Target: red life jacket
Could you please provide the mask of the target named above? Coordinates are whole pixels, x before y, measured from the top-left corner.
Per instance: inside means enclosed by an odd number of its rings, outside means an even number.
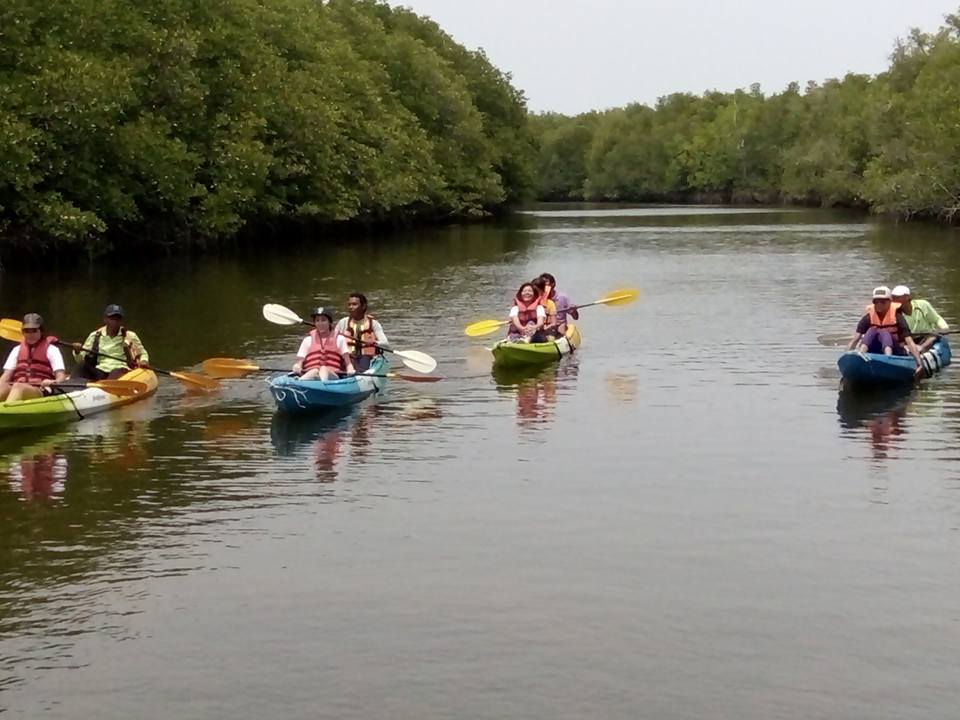
[[[361,323],[355,323],[352,319],[348,318],[344,334],[351,349],[351,353],[352,357],[371,356],[382,354],[380,350],[373,345],[376,341],[376,335],[373,328],[373,318],[367,315]],[[359,335],[360,343],[355,342]]]
[[[889,331],[897,343],[902,341],[898,333],[898,327],[896,317],[896,312],[900,307],[900,303],[890,303],[886,313],[883,318],[879,317],[873,304],[871,304],[866,308],[869,318],[870,326]]]
[[[515,298],[514,304],[518,309],[518,314],[517,318],[521,326],[525,326],[530,323],[537,323],[537,308],[541,306],[541,298],[537,297],[529,305],[525,305],[519,298]]]
[[[28,345],[25,340],[20,343],[16,366],[13,377],[14,382],[24,382],[34,385],[39,385],[42,380],[52,380],[56,377],[47,355],[48,348],[57,342],[57,338],[53,336],[46,336],[32,346]]]
[[[301,368],[304,372],[316,368],[327,367],[339,372],[345,370],[341,354],[337,348],[337,335],[331,334],[322,340],[315,329],[310,331],[309,335],[311,342]]]

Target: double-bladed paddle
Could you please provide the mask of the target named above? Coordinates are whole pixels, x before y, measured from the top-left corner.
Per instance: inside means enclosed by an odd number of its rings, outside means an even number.
[[[203,361],[201,365],[205,373],[214,378],[239,378],[251,374],[260,372],[281,373],[290,373],[289,369],[269,368],[260,366],[249,360],[229,358],[211,358]],[[438,382],[444,378],[435,376],[407,375],[394,372],[382,373],[384,374],[361,373],[351,376],[342,373],[340,377],[378,377],[398,379],[411,382],[428,383]]]
[[[219,384],[215,379],[198,374],[179,371],[174,372],[152,367],[149,368],[159,374],[171,377],[189,386],[210,390],[218,388]],[[0,337],[18,343],[23,341],[22,322],[14,319],[5,318],[0,320]],[[83,348],[82,352],[127,363],[127,359]],[[57,344],[72,347],[77,344],[58,340]]]
[[[71,382],[53,383],[53,387],[58,388],[73,389],[96,388],[101,389],[108,393],[123,397],[133,397],[147,392],[148,388],[147,384],[137,381],[109,380],[93,381],[85,383],[75,382]]]
[[[602,298],[586,304],[570,306],[566,311],[577,310],[596,305],[620,306],[632,303],[638,298],[639,290],[635,289],[619,289],[611,292]],[[465,334],[472,337],[478,337],[488,335],[511,322],[507,320],[483,320],[468,325],[465,329]]]
[[[437,363],[435,359],[428,354],[415,350],[396,350],[373,343],[368,343],[381,351],[395,355],[400,358],[405,366],[422,373],[429,373],[436,369]],[[272,323],[282,325],[290,325],[301,324],[313,327],[314,324],[303,319],[292,310],[282,305],[270,303],[263,306],[262,312],[265,319]]]

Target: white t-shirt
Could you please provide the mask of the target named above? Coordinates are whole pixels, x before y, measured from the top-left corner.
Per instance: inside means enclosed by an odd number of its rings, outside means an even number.
[[[308,334],[303,340],[296,356],[301,359],[305,358],[309,350],[311,343],[311,338]],[[336,348],[338,353],[342,355],[349,353],[349,348],[346,339],[342,336],[336,335]],[[324,338],[325,343],[329,342],[329,338]]]
[[[538,319],[546,319],[546,311],[542,305],[538,305],[536,308],[536,315]],[[515,304],[511,309],[509,315],[510,319],[517,318],[519,315],[519,307]]]
[[[65,371],[64,361],[61,352],[57,346],[51,344],[47,350],[47,358],[54,372]],[[4,371],[13,370],[16,368],[20,347],[16,345],[11,351],[3,367]]]

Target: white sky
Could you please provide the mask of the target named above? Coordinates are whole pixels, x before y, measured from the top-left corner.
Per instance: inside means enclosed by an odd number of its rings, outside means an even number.
[[[731,90],[758,82],[767,94],[781,90],[793,79],[801,83],[842,76],[848,71],[873,74],[884,70],[897,37],[905,37],[912,26],[931,32],[939,27],[945,14],[960,10],[960,0],[722,0],[700,1],[688,0],[402,0],[388,0],[433,18],[443,29],[468,48],[482,47],[495,65],[512,75],[514,84],[526,93],[530,110],[576,113],[639,102],[654,103],[658,96],[680,91]]]

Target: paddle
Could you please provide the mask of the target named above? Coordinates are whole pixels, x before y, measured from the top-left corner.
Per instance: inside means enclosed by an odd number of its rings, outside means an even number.
[[[373,343],[366,343],[366,345],[375,347],[384,352],[393,354],[400,358],[405,366],[422,373],[429,373],[436,369],[437,363],[435,359],[428,354],[415,350],[395,350]],[[301,324],[313,327],[313,323],[304,320],[293,311],[286,307],[278,304],[264,304],[262,311],[264,318],[272,323],[282,325],[290,325]]]
[[[596,305],[601,305],[619,306],[629,304],[635,301],[640,293],[637,289],[619,289],[611,292],[601,299],[586,304],[569,306],[566,311],[577,310]],[[465,329],[465,334],[472,337],[478,337],[490,334],[499,328],[510,323],[510,319],[498,321],[494,320],[483,320],[468,325]]]
[[[131,397],[145,393],[149,387],[144,383],[136,381],[112,380],[103,380],[84,383],[72,382],[54,383],[52,387],[61,388],[74,388],[78,389],[91,388],[98,388],[115,395],[123,397]]]
[[[219,387],[219,383],[215,379],[194,373],[181,372],[172,372],[150,366],[154,372],[171,377],[189,386],[197,387],[205,389],[215,389]],[[3,318],[0,322],[0,337],[18,343],[23,341],[21,321]],[[82,352],[90,354],[127,363],[127,359],[85,349]],[[66,345],[71,347],[76,344],[58,340],[57,345]]]
[[[816,337],[817,341],[822,345],[829,347],[842,346],[848,344],[853,335],[852,331],[844,334],[825,334]],[[922,337],[928,337],[932,335],[940,336],[954,334],[960,331],[960,330],[950,330],[946,331],[915,333],[911,333],[911,337],[915,338]]]
[[[261,372],[290,373],[287,369],[268,368],[260,366],[248,360],[228,358],[211,358],[203,361],[202,366],[205,373],[215,378],[238,378],[249,374]],[[360,373],[352,377],[362,376],[390,378],[419,383],[431,383],[440,381],[444,378],[433,376],[420,376],[408,375],[392,372],[382,374]],[[351,377],[351,376],[341,373],[341,377]]]

